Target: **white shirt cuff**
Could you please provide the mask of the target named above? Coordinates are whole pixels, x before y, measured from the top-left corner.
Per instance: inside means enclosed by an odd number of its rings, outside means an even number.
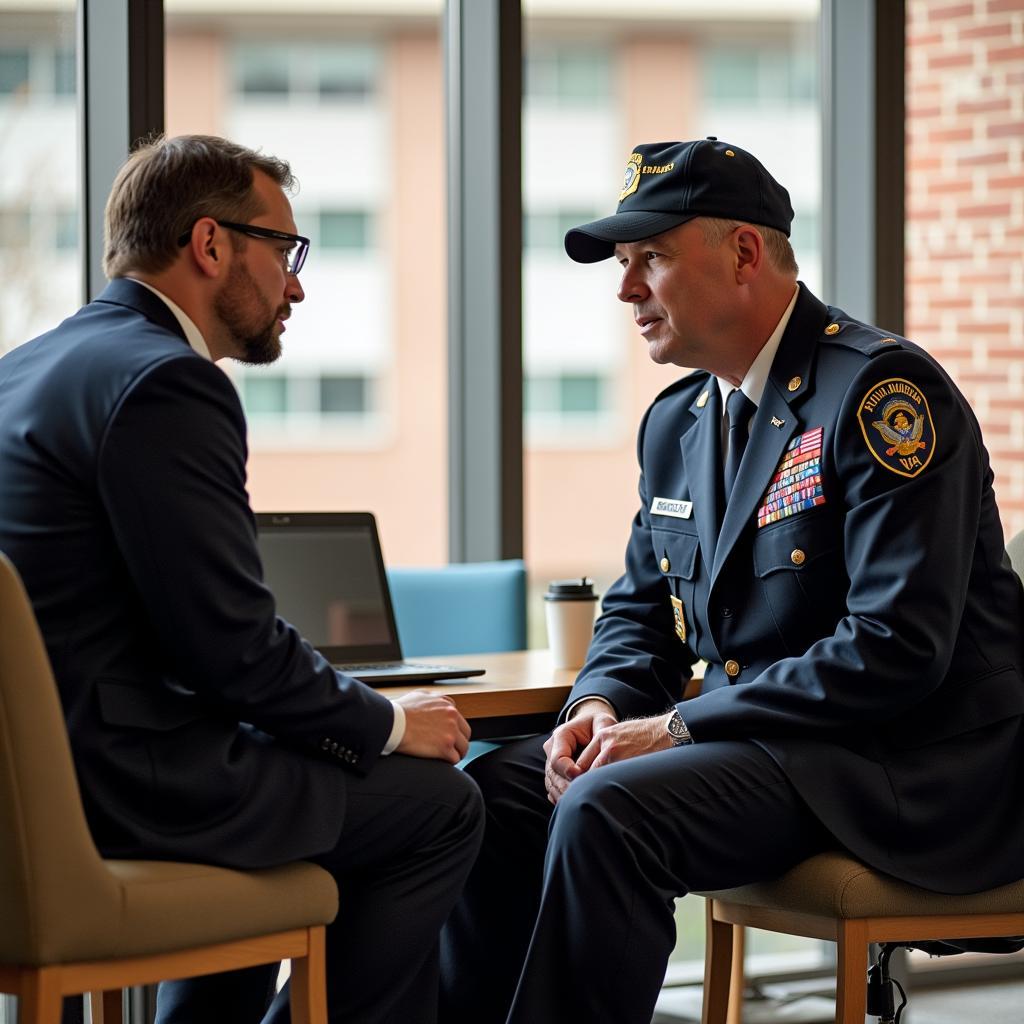
[[[617,717],[617,713],[609,700],[597,695],[592,695],[581,698],[572,704],[567,711],[566,716],[566,721],[571,720],[576,709],[581,704],[588,701],[599,701],[608,706],[612,713]]]
[[[387,741],[382,751],[382,756],[387,756],[396,750],[404,737],[406,726],[406,716],[403,707],[395,701],[391,701],[394,712],[394,720],[391,732]]]

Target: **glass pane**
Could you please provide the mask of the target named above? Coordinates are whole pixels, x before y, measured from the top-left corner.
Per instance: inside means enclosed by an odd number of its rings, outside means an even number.
[[[271,372],[224,362],[242,394],[249,418],[249,490],[255,509],[329,510],[368,509],[377,514],[386,556],[394,564],[439,564],[447,561],[447,363],[444,106],[440,22],[443,0],[365,6],[345,0],[266,6],[257,14],[233,0],[166,0],[166,96],[168,132],[220,134],[290,161],[300,186],[291,199],[299,232],[312,238],[301,280],[307,299],[295,307],[283,338],[284,353]],[[408,494],[416,494],[416,522],[410,523]]]
[[[777,0],[741,5],[666,5],[656,0],[638,0],[615,11],[605,3],[535,4],[527,6],[523,132],[524,154],[524,378],[526,399],[525,506],[526,558],[531,574],[529,605],[532,644],[545,644],[541,592],[548,579],[591,575],[602,592],[621,573],[624,549],[637,501],[636,432],[645,409],[660,391],[687,372],[684,368],[653,365],[628,311],[615,298],[619,268],[610,260],[584,267],[570,262],[561,243],[566,229],[614,212],[631,144],[714,135],[754,152],[789,190],[797,213],[794,243],[803,281],[816,292],[821,282],[818,3]],[[703,901],[683,898],[677,906],[677,963],[703,958]],[[752,942],[757,953],[820,952],[818,944],[782,939],[763,933]],[[587,510],[572,519],[571,529],[551,509]]]
[[[44,4],[0,5],[0,354],[50,328],[77,309],[81,300],[81,275],[78,233],[80,195],[78,181],[78,138],[75,87],[75,3],[69,0]]]

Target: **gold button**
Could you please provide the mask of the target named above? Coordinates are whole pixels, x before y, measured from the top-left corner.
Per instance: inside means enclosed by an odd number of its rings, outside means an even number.
[[[830,323],[825,329],[826,335],[833,335],[837,334],[840,330],[840,326],[836,323]]]
[[[740,674],[740,666],[738,662],[734,660],[729,660],[725,662],[724,668],[726,673],[729,677],[734,678]]]
[[[791,553],[790,557],[792,564],[799,566],[803,564],[806,559],[806,555],[804,551],[800,549],[794,549]]]
[[[794,392],[799,389],[802,383],[802,378],[799,376],[794,376],[788,383],[787,387],[790,392]]]
[[[896,339],[891,337],[887,337],[880,340],[879,344],[897,344]]]
[[[709,398],[709,393],[706,389],[697,399],[696,404],[697,408],[704,408]]]
[[[728,157],[735,157],[735,153],[734,151],[730,149],[725,151],[725,155]]]
[[[667,573],[671,567],[671,563],[667,557],[663,557],[661,560],[660,565],[662,572]]]

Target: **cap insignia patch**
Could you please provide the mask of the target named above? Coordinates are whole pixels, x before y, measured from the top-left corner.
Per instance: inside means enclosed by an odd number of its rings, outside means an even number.
[[[891,378],[878,383],[864,396],[858,414],[861,429],[869,451],[880,464],[896,474],[912,478],[924,470],[933,456],[936,442],[935,430],[927,401],[920,389],[905,379]]]
[[[637,190],[640,182],[640,169],[642,164],[643,158],[641,154],[635,152],[632,153],[626,166],[622,189],[619,198],[620,203],[626,198]]]

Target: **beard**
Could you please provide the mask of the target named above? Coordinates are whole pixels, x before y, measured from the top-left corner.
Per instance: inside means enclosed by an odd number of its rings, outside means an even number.
[[[214,299],[214,311],[234,343],[237,354],[233,357],[244,364],[263,365],[272,363],[280,357],[282,349],[278,328],[278,320],[288,316],[289,307],[284,305],[274,310],[261,294],[248,269],[240,259],[233,262],[226,284]]]

